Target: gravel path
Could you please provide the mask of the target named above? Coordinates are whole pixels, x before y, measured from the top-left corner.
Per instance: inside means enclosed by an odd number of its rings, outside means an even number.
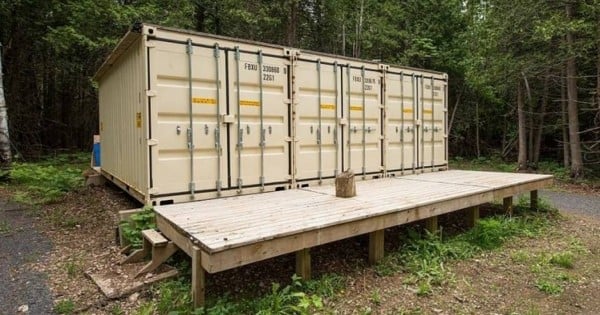
[[[34,229],[34,220],[26,212],[17,205],[0,200],[0,314],[18,314],[18,308],[23,305],[27,306],[28,310],[27,314],[35,315],[40,314],[51,314],[53,304],[51,294],[46,283],[46,275],[31,270],[27,265],[32,262],[38,261],[43,255],[51,250],[51,244],[49,240]]]
[[[558,191],[542,190],[539,195],[548,201],[561,211],[570,212],[591,216],[596,218],[600,218],[600,195],[591,195],[579,194],[571,192]]]

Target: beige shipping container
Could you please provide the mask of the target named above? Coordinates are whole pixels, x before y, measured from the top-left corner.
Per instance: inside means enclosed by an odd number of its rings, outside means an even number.
[[[118,45],[96,74],[99,92],[102,174],[145,204],[162,204],[301,187],[332,181],[338,172],[351,169],[363,179],[401,174],[406,170],[443,169],[447,163],[446,140],[446,76],[440,73],[382,65],[377,63],[266,44],[137,23]]]

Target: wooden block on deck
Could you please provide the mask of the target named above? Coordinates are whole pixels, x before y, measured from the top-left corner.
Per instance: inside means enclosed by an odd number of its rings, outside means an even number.
[[[341,173],[335,178],[336,193],[336,197],[340,197],[347,198],[356,196],[356,186],[354,177],[354,173],[350,170]]]

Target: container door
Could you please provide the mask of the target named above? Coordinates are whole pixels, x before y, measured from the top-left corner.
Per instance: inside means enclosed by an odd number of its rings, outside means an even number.
[[[382,173],[382,126],[381,71],[366,69],[362,67],[355,67],[347,66],[343,69],[344,103],[344,118],[348,123],[344,135],[345,139],[344,170],[352,169],[356,175],[377,174]]]
[[[290,155],[289,128],[288,59],[283,57],[267,56],[258,51],[254,52],[235,50],[229,52],[229,67],[230,115],[232,119],[230,127],[231,177],[230,186],[240,190],[244,187],[288,182],[290,178]]]
[[[447,139],[446,134],[446,119],[447,115],[446,98],[446,81],[438,79],[434,79],[432,84],[433,88],[433,111],[432,115],[434,120],[433,127],[434,140],[433,149],[433,162],[434,166],[440,166],[447,165],[447,160],[446,143]]]
[[[338,121],[341,116],[340,97],[340,68],[337,64],[323,63],[319,60],[315,61],[305,61],[301,60],[296,63],[295,70],[297,89],[297,104],[296,111],[297,123],[296,127],[297,143],[297,157],[296,161],[297,175],[297,180],[321,180],[325,178],[334,178],[341,167],[341,134],[339,130]]]
[[[153,183],[159,183],[154,189],[155,195],[182,194],[193,194],[200,191],[220,190],[223,181],[227,178],[227,148],[222,145],[227,142],[226,133],[222,132],[221,115],[225,113],[225,88],[223,84],[225,76],[224,52],[214,48],[196,47],[190,45],[155,41],[155,46],[149,50],[151,92],[154,96],[150,98],[151,136],[156,146],[151,151],[152,171]]]
[[[445,164],[445,128],[444,117],[445,119],[444,97],[442,81],[437,80],[432,77],[421,77],[421,102],[423,105],[421,114],[422,138],[422,154],[421,167],[427,168]]]
[[[386,74],[386,116],[387,120],[386,129],[387,144],[386,161],[387,172],[402,172],[415,169],[416,155],[415,119],[416,115],[415,104],[415,79],[411,74],[388,72]]]

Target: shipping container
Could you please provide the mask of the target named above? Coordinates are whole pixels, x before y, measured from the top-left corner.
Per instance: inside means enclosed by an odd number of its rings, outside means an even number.
[[[339,172],[351,169],[363,180],[406,173],[446,169],[447,164],[446,117],[447,76],[442,73],[396,66],[260,43],[145,24],[136,24],[125,36],[95,75],[99,90],[99,104],[102,174],[142,202],[148,204],[164,204],[251,193],[287,189],[331,182]]]

